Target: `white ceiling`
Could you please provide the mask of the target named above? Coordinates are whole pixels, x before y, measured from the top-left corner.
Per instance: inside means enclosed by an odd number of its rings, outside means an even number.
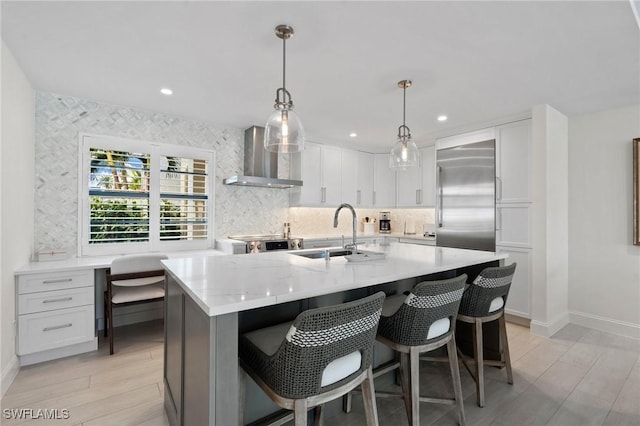
[[[525,115],[534,104],[547,103],[569,116],[640,103],[640,35],[629,0],[600,2],[398,2],[186,2],[1,2],[2,37],[37,90],[130,106],[244,128],[254,124],[263,125],[272,109],[276,89],[282,84],[282,43],[272,32],[278,23],[294,26],[295,35],[287,44],[287,84],[308,135],[317,140],[382,152],[391,148],[402,119],[402,90],[395,85],[401,79],[412,79],[414,86],[407,90],[407,122],[417,143],[498,120]],[[175,90],[172,97],[161,96],[159,88],[167,86]],[[446,124],[435,121],[440,113],[450,116]],[[352,130],[359,135],[355,140],[347,137]]]

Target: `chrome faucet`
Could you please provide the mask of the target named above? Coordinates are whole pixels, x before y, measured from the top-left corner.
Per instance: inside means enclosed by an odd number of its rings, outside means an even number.
[[[334,220],[333,227],[337,229],[338,223],[338,214],[342,208],[347,208],[351,211],[353,219],[353,230],[352,243],[344,245],[344,249],[351,250],[352,254],[357,254],[357,244],[356,240],[357,222],[357,218],[356,213],[353,207],[349,204],[343,202],[336,210],[334,216]]]

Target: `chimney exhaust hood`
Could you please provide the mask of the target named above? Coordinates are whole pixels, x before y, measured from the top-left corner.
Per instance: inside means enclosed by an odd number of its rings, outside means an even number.
[[[302,180],[278,179],[278,153],[269,152],[264,149],[264,127],[253,126],[245,130],[244,153],[244,174],[232,176],[223,180],[223,184],[228,185],[261,187],[285,189],[303,185]]]

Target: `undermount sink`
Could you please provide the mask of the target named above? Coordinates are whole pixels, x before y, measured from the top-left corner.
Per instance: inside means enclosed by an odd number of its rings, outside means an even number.
[[[316,251],[299,253],[295,252],[291,253],[296,255],[312,259],[325,258],[327,253],[329,254],[329,257],[333,257],[349,255],[351,254],[351,250],[339,249],[335,249],[333,250],[320,250]]]
[[[349,261],[364,261],[381,259],[385,257],[385,253],[381,253],[366,251],[362,251],[358,250],[354,255],[351,250],[341,249],[334,249],[332,250],[320,250],[300,253],[292,252],[291,254],[304,257],[311,259],[319,259],[326,258],[327,254],[331,257],[335,257],[344,256]]]

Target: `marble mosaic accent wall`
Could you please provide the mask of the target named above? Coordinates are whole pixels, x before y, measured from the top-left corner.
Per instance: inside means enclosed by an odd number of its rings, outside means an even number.
[[[35,129],[35,175],[35,250],[48,249],[66,250],[71,256],[77,252],[78,220],[78,172],[79,136],[81,132],[163,143],[211,149],[216,152],[215,177],[215,238],[222,238],[239,233],[252,233],[281,232],[283,223],[288,219],[288,190],[226,186],[221,183],[224,178],[243,172],[243,130],[124,106],[114,106],[88,100],[42,92],[38,92],[36,102]],[[286,162],[280,166],[281,170],[288,170]]]

